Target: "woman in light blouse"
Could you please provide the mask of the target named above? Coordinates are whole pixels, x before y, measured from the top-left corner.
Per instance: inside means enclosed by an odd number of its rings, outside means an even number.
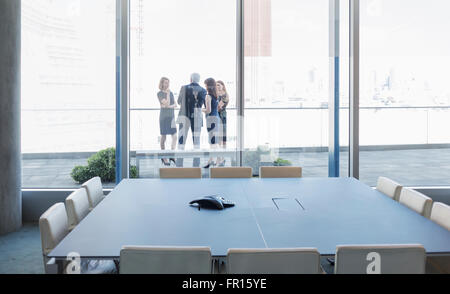
[[[230,99],[225,86],[224,82],[219,80],[217,83],[217,89],[219,101],[218,109],[220,120],[220,124],[221,128],[220,131],[220,135],[219,146],[224,149],[226,149],[227,135],[227,114],[226,107],[228,106]],[[217,164],[220,166],[225,166],[225,158],[219,158]]]
[[[161,149],[165,151],[165,144],[167,135],[171,135],[172,139],[171,143],[171,149],[175,151],[177,139],[176,133],[177,133],[175,122],[174,108],[175,110],[176,105],[173,93],[169,90],[170,83],[169,79],[165,77],[162,77],[159,84],[159,88],[160,90],[157,94],[161,109],[160,110],[160,119],[159,117],[160,128],[161,142],[160,140]],[[162,163],[167,166],[169,166],[171,161],[175,162],[175,158],[170,158],[170,162],[165,159],[161,159]]]

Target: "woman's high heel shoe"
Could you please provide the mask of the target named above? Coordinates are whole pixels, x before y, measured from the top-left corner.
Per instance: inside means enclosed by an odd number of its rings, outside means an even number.
[[[175,164],[176,164],[176,162],[175,158],[170,158],[169,161],[169,165],[171,161],[172,162]]]
[[[165,160],[161,158],[162,163],[166,166],[170,166],[170,162],[166,162]]]

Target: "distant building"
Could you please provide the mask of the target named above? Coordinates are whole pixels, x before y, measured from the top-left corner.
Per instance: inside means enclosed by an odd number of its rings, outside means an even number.
[[[271,0],[246,0],[244,3],[244,32],[245,36],[244,45],[244,53],[246,57],[260,57],[264,56],[268,57],[272,56],[272,31]]]
[[[274,97],[273,93],[271,73],[272,39],[272,29],[271,0],[246,0],[244,3],[244,57],[245,55],[244,65],[246,69],[245,82],[245,99],[247,104],[255,106],[268,103],[273,103],[272,99],[279,99]]]

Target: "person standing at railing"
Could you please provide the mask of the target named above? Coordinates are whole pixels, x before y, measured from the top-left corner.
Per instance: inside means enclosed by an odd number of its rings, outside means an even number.
[[[191,83],[182,87],[178,99],[178,104],[180,105],[180,109],[177,121],[179,125],[179,129],[178,150],[184,150],[190,128],[191,129],[193,141],[194,149],[200,149],[200,141],[201,129],[203,125],[203,116],[202,108],[205,104],[206,90],[199,85],[200,79],[200,75],[194,72],[191,76]],[[193,167],[200,167],[200,157],[194,157]],[[177,167],[183,167],[183,158],[177,158],[176,163]]]
[[[227,136],[227,114],[226,107],[228,106],[230,99],[225,86],[224,82],[219,80],[217,83],[217,92],[219,100],[218,109],[220,120],[220,135],[219,146],[226,150]],[[221,166],[225,166],[225,159],[222,157],[218,159],[217,165]]]
[[[209,141],[210,145],[213,150],[217,149],[220,138],[219,134],[220,132],[220,119],[218,110],[219,106],[219,100],[217,92],[217,86],[216,82],[213,78],[209,78],[205,81],[205,85],[207,92],[205,103],[206,108],[202,110],[206,113],[206,119],[208,134]],[[204,168],[216,165],[211,156],[207,164]]]
[[[176,136],[177,131],[175,123],[175,119],[174,110],[176,105],[173,93],[169,90],[170,83],[169,79],[165,77],[162,77],[159,84],[159,88],[160,90],[157,94],[158,99],[161,107],[159,120],[161,140],[160,141],[161,149],[165,151],[165,146],[167,135],[170,135],[172,138],[171,145],[171,149],[175,151],[177,139]],[[170,162],[165,158],[160,159],[165,166],[170,166]],[[175,164],[175,159],[171,157],[170,161],[173,161]]]

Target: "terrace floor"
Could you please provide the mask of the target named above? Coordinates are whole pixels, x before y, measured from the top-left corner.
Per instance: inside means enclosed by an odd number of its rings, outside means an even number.
[[[368,185],[375,186],[378,176],[387,176],[405,185],[414,186],[440,186],[445,185],[450,186],[450,148],[437,148],[432,149],[389,150],[367,151],[360,151],[360,179]],[[23,159],[23,188],[72,188],[80,186],[70,178],[71,170],[77,165],[87,165],[87,158],[73,157],[75,158],[35,159]],[[280,151],[279,157],[291,161],[292,165],[303,166],[303,177],[328,177],[328,152],[284,152]],[[141,159],[140,164],[140,169],[139,173],[141,178],[159,177],[159,168],[163,166],[159,159]],[[348,173],[348,152],[340,152],[340,175],[345,177]],[[183,164],[187,167],[192,166],[192,159],[187,158]],[[209,177],[209,171],[203,168],[203,177]],[[201,161],[201,167],[207,163],[208,158],[204,157]],[[113,187],[114,183],[105,183],[104,187]],[[131,162],[135,165],[136,159],[132,158]],[[230,166],[229,159],[225,165]]]

